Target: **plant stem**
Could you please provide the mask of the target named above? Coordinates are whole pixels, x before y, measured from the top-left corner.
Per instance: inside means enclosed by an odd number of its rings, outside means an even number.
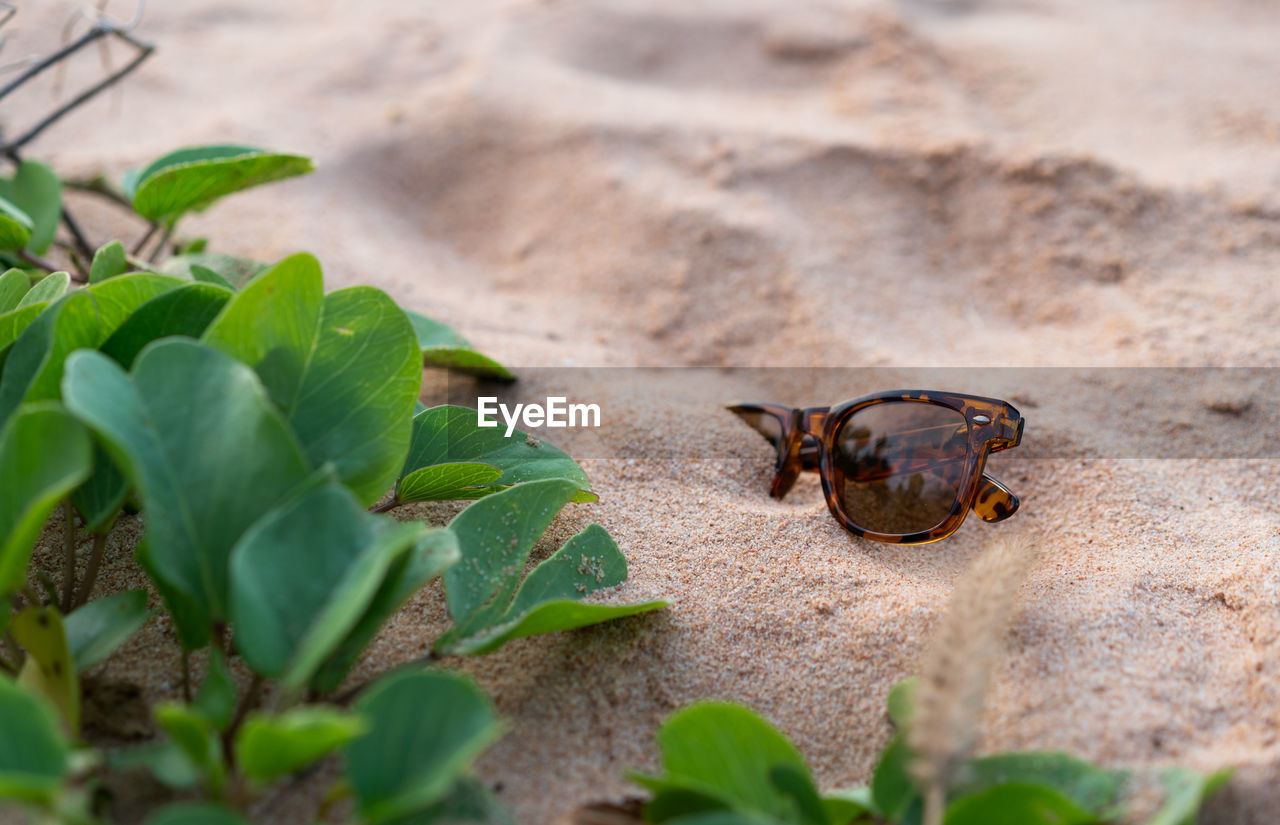
[[[85,577],[76,594],[74,606],[80,606],[87,602],[92,592],[104,554],[107,541],[110,534],[111,527],[102,532],[94,534],[91,553]]]
[[[174,232],[176,224],[170,223],[164,227],[164,230],[159,240],[148,259],[151,264],[157,263]]]
[[[249,712],[259,706],[264,680],[262,676],[255,673],[252,678],[249,686],[223,736],[224,752],[227,756],[227,761],[231,762],[231,746],[234,741],[235,735]]]
[[[147,231],[135,244],[130,251],[130,255],[135,256],[140,255],[143,249],[151,239],[159,228],[159,223],[152,222]]]
[[[62,220],[72,237],[76,247],[86,261],[91,261],[95,251],[71,213],[64,205],[62,209]]]
[[[370,513],[383,513],[394,509],[406,503],[394,498],[380,505],[376,505],[368,509]]]
[[[69,613],[74,604],[76,589],[76,555],[77,545],[75,527],[75,513],[69,497],[63,501],[64,527],[64,569],[61,608],[63,615]]]
[[[52,272],[58,271],[58,267],[47,261],[24,250],[17,250],[15,254],[19,258],[25,262],[37,268]]]

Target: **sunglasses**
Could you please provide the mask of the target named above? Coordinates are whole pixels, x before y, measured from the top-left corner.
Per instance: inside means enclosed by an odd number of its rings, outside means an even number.
[[[773,444],[778,454],[770,495],[781,500],[803,470],[818,470],[829,509],[839,523],[856,536],[889,543],[922,544],[946,538],[959,528],[971,508],[986,522],[1000,522],[1015,513],[1020,501],[1007,487],[984,472],[987,455],[1019,445],[1024,422],[1016,408],[1006,402],[983,397],[924,391],[892,391],[861,397],[836,406],[795,409],[772,404],[742,403],[728,407]]]

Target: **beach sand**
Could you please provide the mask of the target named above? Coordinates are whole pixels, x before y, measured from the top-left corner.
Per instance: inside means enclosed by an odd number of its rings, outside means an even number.
[[[407,305],[454,325],[483,350],[531,376],[521,391],[536,398],[538,367],[729,366],[767,367],[1276,366],[1280,334],[1280,9],[1261,0],[811,2],[625,0],[444,3],[220,2],[153,3],[137,32],[160,50],[129,82],[49,132],[30,150],[65,174],[116,173],[183,144],[242,142],[313,154],[315,175],[242,195],[183,226],[223,250],[269,260],[307,249],[323,261],[330,287],[371,282]],[[1031,530],[1042,539],[991,695],[981,749],[1063,749],[1110,767],[1240,768],[1203,822],[1272,823],[1280,806],[1280,462],[1272,458],[1084,458],[1089,427],[1040,429],[1030,405],[1024,446],[993,459],[993,471],[1023,497],[1022,511],[1001,526],[970,519],[952,539],[925,547],[894,547],[851,538],[830,517],[815,479],[803,479],[782,503],[768,499],[769,447],[714,404],[673,406],[639,394],[630,406],[637,438],[628,453],[583,460],[601,500],[565,511],[542,549],[597,520],[626,552],[631,577],[610,599],[670,598],[667,611],[583,631],[519,641],[479,660],[451,661],[487,689],[512,729],[479,763],[523,823],[554,824],[582,804],[636,793],[622,772],[656,767],[653,729],[674,709],[705,696],[748,702],[793,737],[826,789],[865,784],[890,731],[883,708],[889,686],[909,675],[959,573],[999,531]],[[434,585],[389,623],[356,677],[423,654],[446,622]],[[174,694],[177,652],[168,626],[156,619],[100,676],[140,684],[148,698]],[[74,5],[44,1],[11,22],[5,58],[50,47]],[[797,372],[788,403],[834,403],[859,393]],[[139,582],[123,533],[114,545],[99,593]],[[261,813],[289,822],[314,798],[302,789]],[[1259,428],[1274,421],[1266,395],[1230,413]],[[47,86],[14,103],[13,124],[49,106]],[[401,510],[442,524],[457,504]],[[84,204],[103,228],[124,226],[108,208]],[[1190,416],[1213,416],[1191,385]]]

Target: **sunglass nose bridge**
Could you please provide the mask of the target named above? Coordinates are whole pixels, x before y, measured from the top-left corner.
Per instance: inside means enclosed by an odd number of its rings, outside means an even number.
[[[818,439],[822,437],[826,418],[829,412],[830,407],[818,407],[816,408],[807,408],[800,410],[799,423],[799,428],[802,433]]]

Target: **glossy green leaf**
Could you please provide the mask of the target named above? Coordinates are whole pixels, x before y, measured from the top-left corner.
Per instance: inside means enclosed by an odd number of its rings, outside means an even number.
[[[367,822],[377,823],[420,811],[442,800],[473,760],[499,737],[501,729],[488,698],[467,679],[455,673],[430,670],[407,670],[385,676],[358,699],[356,709],[370,722],[368,732],[345,747],[346,773],[356,795],[359,812]]]
[[[184,790],[192,788],[201,781],[201,773],[182,749],[171,739],[150,744],[106,753],[106,763],[111,769],[122,771],[128,771],[140,768],[147,770],[160,782],[173,789]]]
[[[202,340],[256,369],[272,397],[288,417],[308,458],[316,466],[333,462],[341,479],[367,507],[382,496],[393,484],[407,452],[411,434],[410,418],[422,380],[412,330],[401,310],[382,292],[367,286],[343,289],[324,296],[320,265],[310,255],[296,255],[281,262],[237,293],[206,331]]]
[[[467,340],[451,328],[440,322],[409,310],[403,310],[413,325],[424,366],[434,366],[480,377],[510,381],[516,378],[506,367],[473,349]]]
[[[828,821],[834,825],[848,825],[848,823],[870,823],[874,809],[869,786],[831,793],[823,797],[823,805],[826,810]]]
[[[60,300],[35,319],[18,337],[5,363],[0,383],[0,421],[5,420],[20,403],[58,398],[65,360],[70,353],[79,348],[95,348],[104,342],[134,310],[152,298],[181,284],[177,278],[146,273],[118,277],[75,292]]]
[[[100,347],[101,351],[126,368],[130,367],[140,351],[150,342],[169,336],[183,336],[199,338],[228,301],[232,294],[228,289],[205,283],[193,283],[184,285],[157,296],[138,307]]]
[[[28,606],[12,618],[8,631],[28,654],[18,677],[19,683],[45,698],[59,712],[68,731],[74,735],[79,733],[80,716],[78,679],[61,616],[56,607]]]
[[[237,645],[246,662],[258,673],[282,681],[286,687],[301,688],[360,620],[396,558],[409,552],[427,531],[421,523],[400,524],[389,519],[369,514],[347,488],[333,482],[309,489],[267,515],[243,536],[231,555],[232,618],[237,629]]]
[[[0,509],[0,595],[8,595],[23,587],[33,545],[49,515],[58,502],[89,474],[91,453],[89,434],[56,403],[42,403],[21,408],[0,431],[0,489],[4,490],[5,506]]]
[[[216,805],[204,803],[178,803],[170,805],[147,819],[144,825],[252,825],[249,821],[229,809]]]
[[[481,463],[451,463],[434,465],[422,468],[401,479],[397,488],[397,499],[407,502],[439,501],[475,498],[482,489],[497,481],[503,475],[503,471],[493,466]]]
[[[117,240],[109,243],[98,249],[94,256],[91,264],[89,281],[91,285],[125,273],[129,270],[126,250],[121,242]]]
[[[157,722],[200,775],[211,793],[217,795],[225,782],[226,770],[222,760],[220,742],[214,723],[198,708],[175,702],[165,702],[155,707],[153,712]]]
[[[944,821],[945,825],[1089,825],[1100,822],[1095,816],[1081,809],[1052,788],[1032,784],[1010,783],[996,786],[958,799],[949,805]]]
[[[93,448],[92,471],[88,479],[72,492],[72,502],[84,522],[85,529],[92,533],[108,532],[120,512],[128,493],[128,482],[115,462],[100,444],[95,443]]]
[[[1063,752],[1016,752],[990,756],[972,760],[966,766],[964,780],[955,790],[959,794],[970,794],[1000,785],[1019,783],[1035,785],[1052,789],[1084,811],[1099,815],[1119,801],[1122,788],[1128,777],[1126,773],[1105,770]]]
[[[470,823],[477,825],[517,825],[513,814],[497,800],[494,794],[478,779],[472,776],[464,776],[456,782],[443,799],[436,803],[415,813],[391,820],[388,825],[466,825]]]
[[[1195,825],[1199,811],[1204,801],[1229,780],[1233,772],[1230,768],[1206,775],[1189,769],[1171,768],[1160,771],[1160,779],[1166,790],[1166,796],[1161,808],[1145,825]]]
[[[470,654],[487,653],[512,640],[532,635],[569,630],[667,607],[665,600],[621,605],[583,604],[578,600],[598,590],[615,586],[626,580],[626,561],[610,535],[599,525],[593,524],[572,538],[554,554],[536,567],[523,582],[507,610],[493,622],[491,628],[462,639],[449,647],[450,652]]]
[[[901,733],[909,728],[911,717],[914,711],[915,695],[917,681],[915,676],[902,680],[893,685],[889,692],[887,702],[887,709],[890,720]]]
[[[7,251],[20,250],[26,247],[31,238],[34,225],[32,218],[10,201],[0,196],[0,251]]]
[[[31,236],[24,246],[36,254],[44,254],[54,239],[61,217],[61,182],[53,171],[46,165],[37,161],[26,160],[20,164],[12,178],[0,178],[0,199],[7,200],[28,216],[32,223]],[[4,211],[0,205],[0,212]]]
[[[194,704],[219,732],[227,730],[233,718],[237,700],[237,689],[228,669],[225,657],[215,644],[210,649],[206,671]]]
[[[0,275],[0,315],[8,313],[17,308],[19,303],[29,290],[31,285],[29,277],[25,271],[16,268],[12,268]]]
[[[5,363],[9,349],[17,338],[40,314],[48,305],[43,303],[21,307],[0,316],[0,369]]]
[[[450,615],[465,637],[469,630],[484,630],[506,612],[518,585],[531,549],[577,488],[571,481],[549,480],[514,487],[471,504],[454,518],[449,527],[458,538],[461,561],[444,574],[446,598]]]
[[[904,737],[900,734],[891,739],[881,756],[873,775],[871,784],[872,796],[877,811],[893,821],[905,820],[911,811],[915,811],[917,816],[921,806],[921,797],[910,775],[909,767],[912,755]]]
[[[19,302],[18,307],[25,307],[34,305],[51,303],[61,297],[67,292],[70,282],[69,272],[57,271],[47,275],[34,284]]]
[[[216,285],[234,291],[235,288],[232,283],[212,269],[198,264],[192,264],[190,267],[191,276],[194,281]]]
[[[776,764],[769,771],[769,778],[775,790],[781,795],[790,799],[793,807],[799,815],[798,821],[807,825],[828,825],[827,810],[808,771],[790,764]]]
[[[256,375],[244,365],[208,347],[186,339],[172,338],[153,343],[137,358],[131,376],[100,352],[78,351],[67,360],[64,394],[67,407],[105,441],[109,450],[140,495],[147,512],[147,534],[138,554],[170,607],[185,645],[192,649],[207,643],[210,623],[228,618],[228,558],[240,535],[309,476],[309,468],[285,420],[272,405]]]
[[[161,157],[125,183],[136,212],[152,221],[171,221],[188,212],[203,210],[226,195],[264,184],[307,173],[313,170],[312,161],[307,157],[277,153],[246,146],[207,146],[181,150]]]
[[[245,776],[255,783],[264,784],[303,769],[366,733],[369,726],[361,717],[331,707],[307,706],[295,708],[278,715],[255,713],[247,718],[236,739],[235,747],[238,765]]]
[[[188,280],[212,283],[238,289],[269,268],[267,264],[256,260],[220,253],[192,251],[172,257],[163,264],[162,271]]]
[[[518,483],[547,479],[569,479],[578,485],[573,501],[594,501],[597,497],[590,492],[590,480],[580,466],[564,452],[550,444],[533,439],[518,429],[508,438],[503,427],[479,427],[477,410],[457,406],[445,405],[427,409],[414,416],[411,445],[403,466],[396,496],[401,501],[428,500],[413,497],[420,492],[432,493],[440,473],[435,467],[463,464],[485,464],[501,470],[503,474],[495,481],[478,489],[456,488],[457,498],[479,498]]]
[[[792,793],[781,792],[774,780],[780,771],[788,775],[791,782],[812,785],[807,765],[788,739],[750,709],[737,705],[718,702],[700,702],[676,712],[658,729],[657,738],[664,776],[649,778],[660,787],[667,781],[697,788],[726,800],[739,810],[791,822],[804,822]],[[704,803],[693,807],[695,813]]]
[[[70,770],[70,746],[61,730],[53,709],[36,695],[21,687],[4,674],[0,674],[0,799],[13,799],[33,803],[45,803],[55,795]]]
[[[323,695],[337,688],[381,627],[397,610],[426,584],[456,562],[459,557],[456,535],[446,528],[434,528],[426,531],[410,552],[394,560],[381,584],[366,608],[364,614],[330,656],[314,677],[312,687]]]
[[[65,631],[77,672],[82,673],[103,661],[122,644],[139,631],[151,615],[147,605],[147,593],[141,590],[131,590],[89,602],[70,613],[64,620]]]

